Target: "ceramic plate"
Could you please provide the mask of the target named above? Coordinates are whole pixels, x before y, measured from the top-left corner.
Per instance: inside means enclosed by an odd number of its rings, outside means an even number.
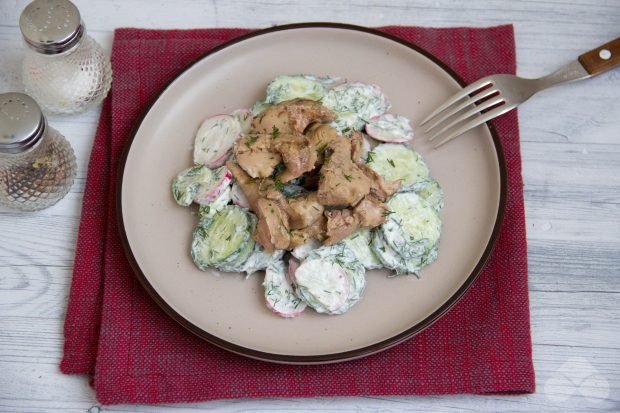
[[[276,27],[246,36],[217,49],[188,68],[166,88],[141,120],[127,152],[121,176],[119,213],[121,232],[129,259],[142,283],[156,302],[172,317],[192,332],[218,346],[249,357],[284,363],[323,363],[347,360],[378,352],[403,341],[430,325],[457,301],[476,278],[491,250],[501,220],[505,190],[502,155],[495,134],[484,124],[436,151],[422,138],[414,139],[413,146],[427,161],[432,175],[445,190],[445,206],[441,213],[443,227],[438,260],[423,270],[420,279],[413,277],[386,278],[387,271],[367,271],[367,286],[362,300],[343,316],[325,316],[309,310],[295,319],[283,319],[269,311],[264,304],[261,272],[247,279],[238,274],[199,271],[190,258],[191,233],[198,220],[191,209],[177,206],[171,196],[170,183],[175,175],[192,164],[192,144],[197,127],[205,117],[246,107],[263,98],[266,84],[277,75],[301,73],[336,76],[379,85],[393,103],[391,112],[405,115],[415,125],[438,104],[461,88],[459,79],[427,52],[375,31],[353,26],[329,24],[304,24]]]

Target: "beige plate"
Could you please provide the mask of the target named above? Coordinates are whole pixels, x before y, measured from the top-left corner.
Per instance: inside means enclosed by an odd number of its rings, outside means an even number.
[[[386,278],[387,271],[369,271],[363,299],[346,314],[339,316],[324,316],[308,310],[295,319],[283,319],[270,312],[264,304],[261,272],[246,280],[242,275],[199,271],[190,258],[191,233],[198,219],[191,209],[177,206],[171,196],[170,183],[175,175],[192,164],[192,143],[198,126],[206,117],[251,105],[262,98],[268,81],[280,74],[307,73],[321,75],[325,74],[380,85],[393,104],[391,112],[407,116],[414,126],[437,105],[460,88],[459,81],[438,61],[427,53],[393,38],[365,28],[331,24],[302,24],[273,28],[244,37],[214,51],[190,67],[167,87],[142,119],[128,150],[120,185],[120,226],[129,259],[146,289],[164,310],[192,332],[221,347],[253,358],[286,363],[325,363],[361,357],[385,349],[410,337],[429,325],[456,302],[476,277],[491,250],[503,212],[504,186],[503,160],[496,137],[487,126],[481,126],[438,150],[432,150],[429,144],[419,137],[412,145],[427,159],[432,175],[445,190],[445,207],[440,215],[444,225],[437,262],[422,270],[422,280],[411,277]]]

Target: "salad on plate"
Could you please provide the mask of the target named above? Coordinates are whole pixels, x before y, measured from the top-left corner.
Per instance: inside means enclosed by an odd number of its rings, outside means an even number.
[[[190,255],[199,269],[215,268],[223,272],[253,274],[264,269],[264,291],[266,306],[281,317],[296,317],[309,307],[320,313],[333,315],[345,313],[361,299],[366,285],[366,269],[391,269],[393,275],[419,275],[422,268],[435,261],[442,227],[440,212],[443,205],[443,193],[422,157],[407,144],[414,138],[408,118],[389,112],[391,104],[379,86],[329,77],[300,74],[278,76],[268,84],[265,97],[250,109],[240,109],[204,119],[196,134],[193,153],[194,165],[178,174],[172,181],[172,195],[180,206],[198,205],[198,222],[193,232]]]

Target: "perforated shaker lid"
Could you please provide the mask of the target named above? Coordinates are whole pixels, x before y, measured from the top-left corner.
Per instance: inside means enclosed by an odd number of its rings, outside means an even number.
[[[25,152],[36,145],[44,135],[46,128],[46,120],[38,104],[30,96],[20,93],[4,93],[0,95],[0,153],[9,154],[17,154]]]
[[[78,43],[83,34],[84,30],[79,11],[75,5],[68,0],[35,0],[25,7],[21,14],[19,24],[24,40],[32,49],[45,54],[57,54],[69,50]]]

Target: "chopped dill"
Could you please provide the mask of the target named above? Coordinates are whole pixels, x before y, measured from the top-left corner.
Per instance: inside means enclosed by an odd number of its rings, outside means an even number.
[[[245,140],[244,144],[245,142],[246,147],[250,148],[258,139],[258,136],[250,136]]]
[[[281,178],[278,177],[274,178],[274,186],[277,191],[282,192],[284,188],[283,189],[283,184],[280,179]]]

